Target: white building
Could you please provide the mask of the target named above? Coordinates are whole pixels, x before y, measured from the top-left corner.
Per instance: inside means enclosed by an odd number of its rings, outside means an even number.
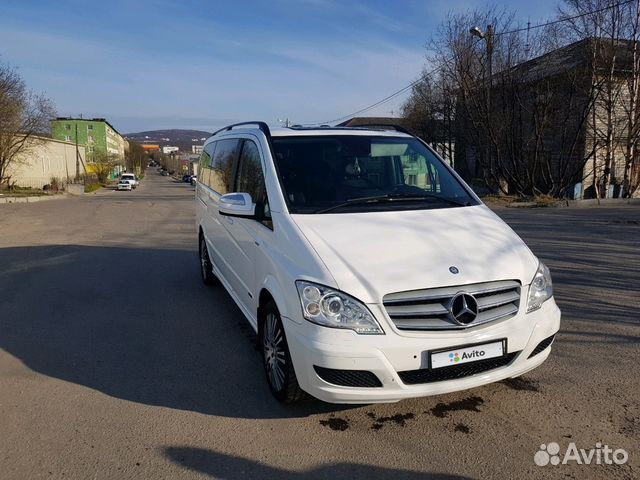
[[[66,182],[74,178],[76,174],[76,159],[78,159],[79,174],[84,175],[83,162],[85,158],[85,146],[78,146],[78,156],[76,153],[76,148],[75,144],[43,137],[35,137],[27,141],[27,145],[13,161],[9,166],[6,175],[10,177],[9,183],[21,187],[29,187],[41,189],[45,185],[51,184],[52,177],[61,182]]]
[[[163,146],[162,148],[162,152],[165,154],[169,154],[174,152],[178,152],[179,151],[179,147],[175,146]]]

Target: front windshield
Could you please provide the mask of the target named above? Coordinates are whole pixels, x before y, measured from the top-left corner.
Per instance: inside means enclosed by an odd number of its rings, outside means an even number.
[[[447,208],[478,204],[434,154],[415,138],[360,136],[342,136],[289,137],[276,137],[272,139],[276,164],[291,213],[336,213],[434,208]]]

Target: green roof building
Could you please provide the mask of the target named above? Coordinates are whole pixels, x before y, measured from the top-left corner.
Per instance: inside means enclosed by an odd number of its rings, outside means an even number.
[[[51,128],[52,138],[63,141],[85,146],[86,148],[86,160],[89,164],[94,161],[94,155],[98,153],[105,153],[113,156],[118,161],[124,161],[126,141],[111,124],[103,118],[95,118],[91,119],[64,117],[59,117],[51,121]]]

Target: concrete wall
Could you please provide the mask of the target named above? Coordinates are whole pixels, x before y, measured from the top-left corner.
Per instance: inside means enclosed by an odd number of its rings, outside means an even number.
[[[17,186],[37,188],[41,189],[45,185],[50,184],[53,176],[64,182],[75,177],[76,171],[76,148],[74,144],[40,137],[30,141],[27,147],[9,167],[8,172],[11,177],[11,183],[15,183]],[[85,155],[85,147],[79,146],[79,152],[83,159]],[[85,174],[80,164],[80,175]]]

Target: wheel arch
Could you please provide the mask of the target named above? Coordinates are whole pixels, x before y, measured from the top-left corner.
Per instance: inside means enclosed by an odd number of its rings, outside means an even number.
[[[264,307],[269,301],[273,301],[275,304],[281,317],[288,317],[287,306],[282,290],[274,277],[269,276],[264,281],[259,293],[258,302],[258,309],[257,314],[258,322],[260,325]]]

